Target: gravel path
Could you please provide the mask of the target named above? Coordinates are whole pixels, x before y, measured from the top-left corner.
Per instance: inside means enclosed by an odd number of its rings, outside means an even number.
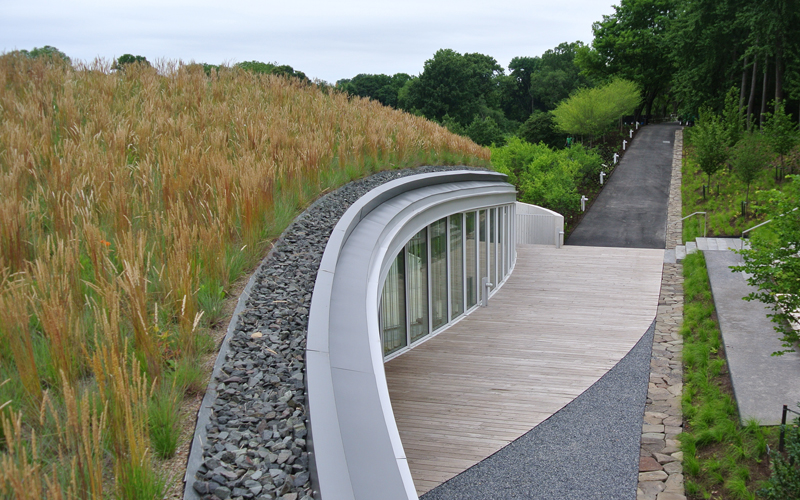
[[[420,167],[422,168],[380,172],[368,178],[352,182],[317,201],[287,228],[251,279],[240,301],[220,350],[209,387],[198,415],[198,423],[187,468],[187,482],[184,498],[212,500],[234,498],[265,500],[310,500],[311,485],[309,480],[304,372],[305,348],[309,305],[321,257],[332,229],[349,206],[370,190],[396,178],[427,172],[470,169],[468,167]]]
[[[619,499],[630,500],[636,497],[639,449],[654,328],[652,324],[637,345],[613,368],[581,395],[541,424],[490,457],[423,495],[422,500],[533,499],[552,500]]]

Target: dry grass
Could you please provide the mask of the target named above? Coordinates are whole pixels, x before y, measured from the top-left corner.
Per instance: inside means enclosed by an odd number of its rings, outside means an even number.
[[[170,63],[151,68],[134,65],[113,73],[107,61],[80,67],[0,55],[0,418],[0,498],[98,498],[110,494],[125,498],[153,498],[164,486],[152,469],[146,408],[156,386],[169,382],[175,364],[203,356],[205,331],[219,319],[219,306],[232,283],[263,256],[266,246],[319,193],[377,170],[427,164],[488,164],[488,151],[426,120],[299,81],[224,68],[207,77],[200,68]]]

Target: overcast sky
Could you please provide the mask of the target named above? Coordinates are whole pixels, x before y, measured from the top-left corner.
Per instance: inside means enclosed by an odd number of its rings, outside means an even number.
[[[613,11],[612,0],[437,0],[412,0],[388,2],[384,0],[265,0],[261,1],[115,0],[0,0],[0,50],[30,49],[47,45],[55,46],[73,59],[90,61],[97,57],[110,60],[126,53],[145,56],[151,63],[161,58],[217,64],[256,60],[290,65],[312,77],[332,82],[361,73],[406,73],[418,76],[424,64],[439,48],[450,48],[460,52],[477,52],[493,56],[505,69],[514,56],[537,56],[563,42],[582,41],[589,44],[592,39],[591,24]]]

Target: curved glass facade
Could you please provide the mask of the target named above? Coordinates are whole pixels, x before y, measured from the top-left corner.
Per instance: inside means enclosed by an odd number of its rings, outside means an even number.
[[[491,289],[483,287],[483,282],[492,283],[493,288],[506,279],[512,268],[513,249],[510,204],[449,215],[434,222],[414,235],[396,256],[384,281],[380,303],[380,329],[384,357],[393,357],[410,348],[430,335],[439,331],[477,306]]]

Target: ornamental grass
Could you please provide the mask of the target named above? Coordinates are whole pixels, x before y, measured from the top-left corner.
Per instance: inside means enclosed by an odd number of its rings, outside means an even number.
[[[161,494],[166,479],[155,472],[157,460],[173,451],[172,422],[153,421],[166,395],[198,392],[196,374],[187,379],[187,370],[209,345],[206,330],[221,320],[221,306],[232,282],[262,259],[271,242],[301,210],[322,193],[378,170],[429,164],[488,165],[489,151],[427,120],[308,82],[224,67],[207,75],[199,65],[164,62],[152,67],[134,64],[115,72],[105,60],[72,66],[48,59],[29,59],[9,54],[0,56],[0,423],[0,498],[154,498]]]

